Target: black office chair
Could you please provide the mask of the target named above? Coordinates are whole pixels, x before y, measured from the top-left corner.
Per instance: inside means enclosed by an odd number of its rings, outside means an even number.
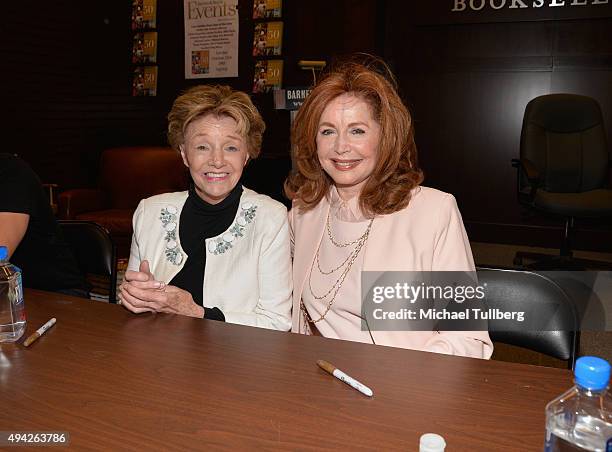
[[[607,146],[602,113],[597,101],[589,97],[570,94],[553,94],[536,97],[528,103],[524,114],[520,145],[520,160],[513,159],[512,163],[518,170],[518,197],[521,204],[541,212],[565,218],[564,234],[559,256],[552,258],[541,254],[520,252],[516,254],[514,264],[522,267],[524,258],[536,260],[546,258],[526,267],[533,269],[582,269],[591,267],[612,268],[609,264],[572,258],[571,243],[575,218],[597,218],[612,216],[612,192],[608,184],[608,174],[611,163],[610,152]]]
[[[532,272],[524,271],[477,268],[478,284],[485,285],[485,305],[489,308],[497,308],[503,311],[524,311],[526,315],[525,326],[502,320],[489,320],[489,334],[492,340],[529,349],[567,362],[568,368],[573,368],[579,345],[579,314],[576,309],[576,302],[571,300],[567,291],[559,284],[547,276]],[[528,325],[533,325],[538,324],[537,329],[530,330]]]
[[[105,283],[108,279],[108,284],[104,289],[108,292],[109,302],[116,303],[117,258],[116,257],[116,248],[107,230],[98,224],[93,222],[74,220],[62,220],[57,223],[59,223],[64,239],[71,248],[76,258],[80,268],[85,275],[96,276],[102,276]]]

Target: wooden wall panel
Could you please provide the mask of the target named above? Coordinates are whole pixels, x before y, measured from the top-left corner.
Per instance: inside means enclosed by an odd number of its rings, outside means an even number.
[[[313,77],[296,67],[298,59],[333,59],[357,51],[383,55],[398,75],[401,92],[414,114],[418,144],[428,184],[456,194],[469,229],[483,231],[480,237],[519,242],[528,240],[521,233],[557,224],[549,218],[526,216],[515,201],[515,174],[508,161],[517,155],[523,109],[532,97],[551,92],[573,92],[594,96],[602,106],[609,137],[612,129],[612,4],[591,13],[589,9],[474,13],[459,15],[448,13],[453,1],[425,2],[418,0],[313,0],[306,2],[284,0],[284,85],[309,85]],[[133,99],[130,95],[130,3],[93,0],[76,4],[70,0],[41,3],[7,2],[3,9],[4,35],[0,50],[6,82],[4,96],[10,117],[4,125],[6,150],[22,154],[46,182],[55,182],[66,188],[94,185],[100,151],[111,146],[165,143],[166,115],[176,94],[198,83],[221,82],[249,92],[252,82],[253,60],[250,54],[252,34],[251,0],[240,0],[240,77],[231,79],[185,80],[183,76],[184,35],[182,1],[158,0],[158,50],[159,72],[158,97]],[[283,178],[289,151],[289,114],[272,108],[272,96],[252,96],[268,125],[261,163],[249,169],[248,179],[256,184],[269,169],[278,184]],[[582,222],[583,231],[600,230],[612,237],[610,222]],[[610,239],[598,242],[594,247],[612,249]]]
[[[516,172],[510,165],[510,159],[518,157],[521,126],[525,106],[533,97],[554,92],[569,92],[591,96],[598,100],[603,110],[608,136],[612,133],[612,7],[599,8],[591,18],[585,10],[576,15],[585,19],[552,20],[541,11],[528,18],[523,11],[520,19],[509,12],[474,14],[461,16],[443,13],[449,2],[430,2],[427,7],[415,0],[399,1],[387,1],[387,19],[385,37],[385,57],[394,66],[402,93],[415,117],[416,139],[426,176],[425,184],[453,193],[457,198],[468,229],[474,232],[472,239],[557,246],[560,221],[545,216],[526,213],[516,201]],[[579,221],[578,247],[612,251],[612,220]],[[567,7],[560,17],[576,17]],[[554,234],[540,232],[549,230],[553,227]],[[589,235],[602,240],[588,240]]]
[[[76,3],[71,0],[58,0],[53,2],[8,2],[3,9],[5,39],[0,45],[0,55],[7,80],[6,99],[11,118],[5,125],[7,150],[19,153],[31,164],[45,182],[59,183],[62,189],[95,185],[99,156],[103,149],[113,146],[145,144],[165,144],[166,116],[175,97],[188,87],[203,83],[225,83],[247,92],[251,90],[254,62],[251,53],[253,27],[252,0],[239,0],[240,22],[239,78],[185,80],[183,72],[184,39],[182,2],[177,0],[158,0],[157,20],[159,81],[157,97],[131,98],[131,53],[130,2],[98,0]],[[285,25],[283,56],[285,63],[285,85],[309,85],[312,80],[311,74],[297,68],[298,59],[330,59],[336,55],[362,50],[374,52],[377,10],[374,0],[341,1],[337,2],[314,0],[307,2],[284,1],[283,18]],[[261,158],[285,161],[271,164],[271,172],[285,167],[289,156],[289,112],[273,110],[271,95],[254,95],[253,99],[268,123]],[[258,165],[257,175],[249,174],[249,179],[256,182],[267,169],[266,165]],[[273,175],[280,183],[286,174]],[[360,33],[351,33],[357,27]]]

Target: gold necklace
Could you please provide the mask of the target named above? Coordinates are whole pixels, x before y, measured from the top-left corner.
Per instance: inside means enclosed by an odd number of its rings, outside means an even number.
[[[300,304],[301,309],[309,321],[314,324],[324,319],[324,318],[331,308],[340,289],[344,281],[361,250],[367,241],[374,219],[371,219],[366,230],[362,236],[355,240],[346,244],[338,244],[334,239],[329,226],[329,214],[328,212],[327,225],[328,235],[332,243],[339,247],[345,247],[355,243],[355,248],[343,262],[336,268],[328,272],[323,272],[320,267],[319,262],[319,256],[322,240],[320,242],[310,270],[308,281],[310,291],[313,297],[318,300],[323,300],[333,291],[332,297],[329,301],[323,314],[317,320],[312,320],[302,300]],[[315,262],[317,262],[318,270],[323,274],[328,275],[342,268],[348,261],[348,264],[335,282],[325,294],[321,296],[316,295],[313,290],[311,280]]]
[[[327,272],[321,269],[320,263],[319,252],[320,248],[318,248],[315,257],[316,262],[318,271],[323,275],[329,275],[333,273],[345,265],[349,260],[354,252],[354,250],[350,253],[349,253],[347,257],[340,265],[333,269]]]
[[[349,260],[357,248],[359,243],[364,240],[364,239],[369,233],[373,219],[371,219],[365,232],[359,237],[357,239],[350,242],[341,244],[337,242],[333,235],[331,228],[330,221],[330,216],[329,211],[326,220],[326,225],[327,233],[331,243],[338,247],[346,247],[353,244],[357,244],[354,250],[350,253],[348,255],[346,259],[336,267],[328,271],[322,270],[320,262],[320,243],[316,253],[315,258],[317,264],[317,268],[320,273],[324,275],[328,275],[333,273],[343,267]]]
[[[329,275],[333,273],[343,267],[349,260],[358,248],[360,249],[359,243],[363,241],[369,233],[373,219],[372,219],[368,225],[364,234],[357,239],[347,244],[339,245],[342,247],[347,246],[351,244],[356,243],[355,249],[349,253],[346,259],[336,267],[328,271],[322,270],[320,262],[320,243],[315,256],[315,260],[317,264],[317,268],[320,273],[324,275]],[[331,232],[331,228],[328,228],[328,233],[330,240],[334,245],[338,246]],[[329,213],[327,223],[329,224]]]
[[[326,228],[328,236],[331,242],[337,247],[346,247],[355,244],[364,239],[364,238],[369,232],[371,225],[373,221],[373,217],[371,220],[366,230],[362,236],[350,242],[344,243],[338,243],[334,238],[331,230],[330,221],[330,215],[328,211],[326,222]]]

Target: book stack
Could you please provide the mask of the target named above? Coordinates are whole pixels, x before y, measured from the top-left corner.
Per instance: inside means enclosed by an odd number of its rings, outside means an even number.
[[[270,21],[265,19],[277,19],[282,17],[282,0],[255,0],[253,6],[253,17],[255,21],[253,38],[252,55],[256,58],[254,67],[253,86],[252,93],[267,93],[282,86],[283,64],[283,59],[272,59],[268,57],[278,57],[282,55],[283,28],[283,22],[278,20]]]
[[[87,272],[86,277],[87,282],[91,285],[92,288],[89,294],[90,298],[91,299],[96,301],[109,302],[109,277],[107,276],[88,273]]]
[[[157,92],[158,66],[156,66],[157,60],[157,51],[158,33],[154,30],[156,27],[156,0],[132,0],[132,16],[131,27],[133,32],[132,47],[132,63],[133,67],[132,76],[132,96],[156,96]]]

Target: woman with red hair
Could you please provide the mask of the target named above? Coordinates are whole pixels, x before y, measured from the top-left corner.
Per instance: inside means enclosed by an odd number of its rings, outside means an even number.
[[[397,93],[394,78],[384,63],[375,60],[368,62],[346,62],[332,69],[313,89],[299,110],[292,129],[292,139],[295,167],[285,183],[285,192],[293,201],[293,208],[289,214],[293,248],[293,276],[294,282],[292,331],[307,334],[320,334],[326,337],[488,359],[493,348],[487,331],[372,331],[362,329],[361,300],[361,271],[475,271],[474,264],[468,240],[454,196],[421,185],[423,174],[418,166],[412,118]]]

